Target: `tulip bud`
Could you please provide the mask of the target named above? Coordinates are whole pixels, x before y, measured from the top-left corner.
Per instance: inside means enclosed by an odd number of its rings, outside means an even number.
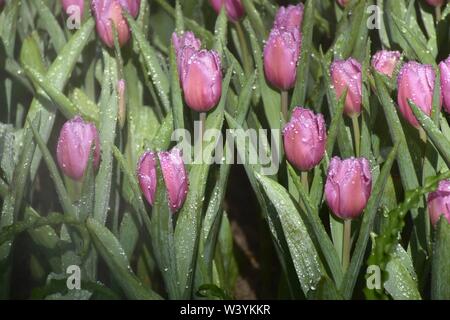
[[[219,14],[223,5],[225,5],[225,8],[228,18],[234,22],[238,21],[239,20],[244,16],[245,12],[244,8],[241,2],[241,0],[210,0],[210,3],[214,10]]]
[[[337,0],[338,4],[343,7],[347,6],[347,4],[351,1],[349,0]]]
[[[361,65],[356,59],[350,58],[347,60],[338,60],[333,62],[331,66],[331,77],[337,98],[340,98],[347,88],[347,96],[346,96],[344,112],[351,117],[357,115],[361,112],[362,96],[362,80]]]
[[[122,46],[127,43],[130,37],[130,32],[128,24],[122,14],[122,7],[118,0],[92,0],[92,9],[94,13],[96,21],[96,28],[97,32],[104,44],[111,48],[114,48],[114,33],[112,25],[113,23],[118,35],[119,45]]]
[[[182,158],[180,150],[175,147],[172,151],[160,152],[157,155],[159,159],[164,181],[167,191],[169,205],[172,213],[178,211],[182,206],[186,198],[188,190],[188,178]],[[150,205],[154,205],[157,184],[156,167],[156,153],[152,152],[146,152],[141,158],[138,165],[138,170],[137,174],[141,190]]]
[[[405,119],[413,126],[417,128],[420,126],[410,107],[408,100],[412,100],[423,112],[429,116],[431,115],[433,99],[435,79],[435,73],[433,67],[430,65],[423,65],[413,61],[405,64],[400,71],[397,82],[398,82],[398,101],[399,109]]]
[[[295,84],[297,69],[297,65],[299,58],[301,47],[301,34],[299,30],[295,28],[273,28],[270,34],[264,49],[264,68],[266,79],[275,87],[284,91],[291,89]]]
[[[444,4],[444,0],[426,0],[429,5],[437,7],[438,6],[442,6]]]
[[[126,9],[129,14],[134,18],[136,18],[137,17],[139,13],[140,5],[141,0],[119,0],[119,2],[122,7],[122,8]]]
[[[364,158],[353,158],[342,160],[335,156],[330,162],[325,189],[326,202],[335,215],[342,219],[352,219],[356,218],[361,214],[365,207],[371,194],[372,178],[368,160]]]
[[[182,53],[186,56],[180,59],[179,65],[182,86],[186,103],[192,109],[198,112],[206,112],[213,108],[217,104],[220,99],[222,91],[222,80],[221,63],[220,58],[217,52],[204,50],[196,51],[192,48],[186,46]]]
[[[400,52],[396,51],[391,51],[381,50],[376,53],[373,57],[371,62],[372,66],[376,71],[389,77],[391,77],[399,60],[401,56]]]
[[[322,114],[315,114],[311,110],[299,107],[298,107],[293,110],[291,119],[285,126],[283,131],[284,141],[284,147],[287,159],[292,164],[298,169],[302,171],[309,171],[319,163],[324,156],[327,137],[325,123]]]
[[[441,91],[443,98],[443,102],[445,110],[449,113],[450,113],[450,57],[449,57],[444,61],[443,61],[439,64],[440,72]]]
[[[428,212],[433,226],[436,226],[442,214],[450,224],[450,180],[444,180],[439,183],[437,190],[433,192],[428,195]]]
[[[177,57],[179,53],[180,55],[181,50],[185,48],[186,47],[191,47],[196,51],[200,50],[201,46],[201,41],[197,38],[195,36],[193,32],[188,31],[186,32],[185,32],[181,35],[177,35],[176,31],[172,35],[172,42],[174,46]]]
[[[88,123],[78,116],[73,119],[66,122],[61,129],[57,146],[57,161],[60,168],[65,175],[75,180],[80,180],[83,176],[88,165],[88,162],[92,146],[94,143],[93,164],[94,169],[98,168],[100,160],[100,143],[98,133],[96,127],[93,123]]]
[[[301,3],[297,5],[290,5],[286,7],[280,7],[276,15],[274,24],[274,28],[300,28],[302,24],[303,17],[304,11],[304,5]]]
[[[84,11],[84,0],[62,0],[62,5],[64,12],[68,15],[72,14],[74,10],[74,7],[80,14],[80,19],[83,15]]]
[[[182,80],[182,66],[184,65],[185,61],[189,61],[190,57],[195,53],[200,50],[201,46],[201,41],[195,37],[195,36],[192,32],[188,31],[179,36],[175,31],[172,35],[172,41],[175,51],[177,59],[177,66],[178,72],[180,79],[180,83]]]

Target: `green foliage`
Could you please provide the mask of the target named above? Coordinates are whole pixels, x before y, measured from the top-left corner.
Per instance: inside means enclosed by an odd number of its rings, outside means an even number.
[[[207,1],[183,0],[142,1],[137,19],[123,13],[130,30],[130,41],[120,48],[117,30],[113,30],[115,45],[107,49],[96,33],[95,19],[87,9],[78,29],[70,31],[59,0],[8,0],[0,11],[0,299],[23,297],[38,299],[236,299],[243,298],[348,299],[365,297],[369,299],[450,299],[450,226],[443,218],[436,227],[430,226],[425,196],[436,189],[439,180],[450,178],[450,127],[439,105],[443,89],[437,64],[448,55],[449,5],[435,11],[423,0],[352,0],[344,9],[334,1],[304,0],[301,49],[294,87],[288,90],[288,111],[300,106],[322,113],[326,122],[327,138],[324,159],[306,175],[285,160],[282,131],[285,121],[281,113],[282,94],[266,80],[263,53],[279,4],[274,0],[241,0],[246,14],[238,21],[230,21],[225,8],[216,14]],[[356,141],[360,141],[361,155],[369,159],[373,181],[371,195],[362,215],[353,221],[348,268],[344,262],[344,222],[332,214],[326,203],[324,189],[331,157],[356,157]],[[186,105],[171,33],[191,31],[202,41],[202,49],[215,50],[222,60],[222,95],[216,107],[201,115]],[[204,160],[186,164],[190,187],[184,204],[176,213],[170,210],[165,176],[158,162],[155,201],[152,207],[144,199],[136,173],[137,164],[144,151],[166,151],[182,143],[192,144],[190,159],[202,155]],[[77,115],[97,125],[102,152],[99,168],[94,165],[94,148],[90,153],[83,179],[76,181],[64,176],[56,158],[56,143],[61,124]],[[396,79],[403,60],[431,64],[437,72],[430,115],[410,101],[411,109],[422,127],[417,130],[404,121],[396,103]],[[338,98],[329,72],[332,61],[353,57],[362,64],[362,113],[356,120],[361,127],[360,137],[344,111],[349,89]],[[370,59],[379,49],[402,50],[402,59],[391,78],[375,71]],[[83,275],[79,292],[68,291],[66,268],[71,265],[79,265]],[[253,153],[266,158],[280,150],[270,163],[278,165],[277,172],[266,176],[267,163],[237,163]],[[371,290],[365,284],[368,266],[380,267],[382,288]],[[224,139],[199,140],[195,120],[204,119],[204,129],[222,133]],[[239,144],[238,130],[257,130],[259,139]],[[382,10],[378,30],[368,28],[374,3]],[[11,279],[22,272],[30,273],[30,281],[16,286]],[[126,82],[125,97],[119,95],[117,85],[122,78]],[[174,141],[176,129],[184,130],[183,141]],[[237,290],[236,281],[256,292]],[[226,146],[223,155],[215,151],[216,144]],[[233,157],[234,163],[211,161]],[[205,154],[193,147],[201,146]]]

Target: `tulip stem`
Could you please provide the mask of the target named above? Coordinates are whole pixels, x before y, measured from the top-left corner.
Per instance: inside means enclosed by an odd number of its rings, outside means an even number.
[[[249,51],[246,39],[241,25],[240,22],[236,22],[235,25],[240,44],[243,63],[244,69],[246,74],[250,74],[252,70]]]
[[[422,167],[424,167],[426,158],[428,141],[427,135],[424,129],[423,128],[419,128],[419,135],[420,139],[423,143],[422,156]]]
[[[289,120],[288,117],[288,105],[289,101],[288,92],[286,91],[282,91],[281,94],[281,111],[285,121],[287,122]]]
[[[306,192],[309,193],[309,187],[308,176],[308,172],[306,171],[302,171],[301,174],[301,180],[303,185]]]
[[[203,138],[205,131],[206,113],[207,112],[201,112],[199,117],[200,123],[200,143],[203,144]]]
[[[344,227],[343,248],[343,261],[342,259],[343,265],[343,269],[345,272],[348,268],[350,261],[351,241],[351,220],[345,220],[344,223]]]
[[[360,133],[359,120],[358,116],[353,116],[352,119],[353,129],[354,133],[355,147],[355,153],[356,157],[359,157],[360,155],[360,137],[361,139]]]
[[[439,21],[441,20],[442,13],[441,12],[441,6],[439,5],[435,7],[436,20],[436,24],[440,22]]]

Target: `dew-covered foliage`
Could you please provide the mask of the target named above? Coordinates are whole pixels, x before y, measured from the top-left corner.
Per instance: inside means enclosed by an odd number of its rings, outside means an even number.
[[[378,299],[391,300],[450,299],[450,44],[450,6],[447,1],[407,0],[0,0],[0,299]]]

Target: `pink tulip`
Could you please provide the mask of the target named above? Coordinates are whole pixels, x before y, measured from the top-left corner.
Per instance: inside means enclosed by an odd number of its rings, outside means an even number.
[[[198,112],[206,112],[215,107],[221,98],[222,90],[222,82],[221,61],[217,52],[204,50],[197,51],[189,47],[184,48],[182,55],[185,55],[178,60],[181,82],[186,103],[190,108]]]
[[[195,37],[195,36],[192,32],[188,31],[179,36],[175,31],[172,35],[172,41],[175,51],[177,59],[178,72],[181,82],[182,78],[181,76],[182,74],[182,67],[185,63],[189,61],[193,54],[200,50],[201,46],[201,41]]]
[[[399,109],[405,119],[414,127],[419,128],[420,126],[410,107],[408,100],[412,100],[421,110],[429,116],[431,115],[435,80],[435,73],[433,67],[430,65],[423,65],[413,61],[405,64],[400,71],[397,82],[398,84],[398,101]]]
[[[376,53],[372,58],[372,66],[376,71],[389,77],[391,77],[400,59],[401,55],[399,51],[393,51],[381,50]]]
[[[65,13],[69,15],[72,14],[74,9],[72,8],[76,8],[76,10],[78,10],[82,18],[84,11],[84,0],[61,0],[62,6]]]
[[[297,5],[290,5],[286,7],[280,7],[276,15],[274,24],[274,28],[300,28],[302,24],[303,17],[304,11],[304,6],[301,2]]]
[[[325,187],[325,195],[328,205],[335,215],[342,219],[353,219],[358,217],[363,211],[367,203],[371,193],[372,179],[369,162],[364,158],[353,158],[342,160],[335,156],[331,161],[328,171],[327,179]]]
[[[449,57],[444,61],[443,61],[439,64],[440,72],[441,91],[443,98],[443,104],[445,109],[449,114],[450,112],[450,57]]]
[[[361,65],[357,60],[350,58],[347,60],[337,60],[332,63],[331,68],[331,77],[336,93],[337,98],[340,98],[347,88],[347,93],[344,110],[347,115],[351,117],[357,115],[361,112],[362,98],[362,80]]]
[[[444,4],[444,0],[426,0],[429,5],[437,7],[438,6],[442,6]]]
[[[344,7],[348,5],[347,4],[351,1],[349,0],[336,0],[340,6]]]
[[[444,180],[439,183],[437,190],[433,192],[428,195],[428,210],[431,222],[435,227],[439,220],[442,214],[447,220],[450,224],[450,180]]]
[[[158,156],[160,163],[164,181],[167,190],[168,200],[171,212],[173,213],[179,210],[182,206],[186,198],[188,190],[188,178],[183,160],[182,159],[180,149],[175,148],[170,151],[158,152],[157,154],[153,152],[146,152],[141,158],[138,165],[138,178],[141,190],[150,205],[154,205],[157,184],[156,167],[156,155]]]
[[[137,17],[139,13],[140,5],[141,0],[119,0],[120,5],[129,12],[132,17],[135,18]]]
[[[118,35],[119,45],[122,46],[127,43],[130,37],[130,32],[129,27],[122,13],[123,8],[118,0],[92,0],[92,8],[96,21],[96,26],[97,32],[104,44],[111,48],[114,47],[114,33],[112,25],[113,23]]]
[[[284,141],[284,147],[287,159],[292,164],[298,169],[302,171],[309,171],[321,161],[325,153],[325,147],[327,138],[325,122],[322,114],[315,114],[311,110],[299,107],[296,107],[293,111],[290,121],[285,126],[283,131]]]
[[[238,21],[239,20],[244,16],[245,12],[245,10],[241,2],[241,0],[210,0],[211,5],[218,14],[219,14],[223,6],[225,6],[225,8],[228,18],[234,22]]]
[[[73,119],[66,122],[61,129],[57,146],[57,161],[60,168],[65,175],[75,180],[80,180],[83,176],[88,165],[88,161],[92,146],[94,143],[93,165],[94,169],[98,168],[100,160],[100,143],[97,130],[94,124],[85,122],[81,117],[78,116]]]
[[[296,78],[297,66],[301,49],[301,34],[299,30],[295,28],[273,28],[270,34],[264,49],[264,69],[266,78],[270,84],[279,89],[285,91],[290,89],[294,86]]]
[[[201,41],[197,38],[195,36],[193,32],[188,31],[181,34],[183,35],[178,35],[174,32],[172,35],[172,42],[174,46],[176,54],[178,55],[183,48],[187,47],[191,47],[196,51],[200,50],[201,46]]]

